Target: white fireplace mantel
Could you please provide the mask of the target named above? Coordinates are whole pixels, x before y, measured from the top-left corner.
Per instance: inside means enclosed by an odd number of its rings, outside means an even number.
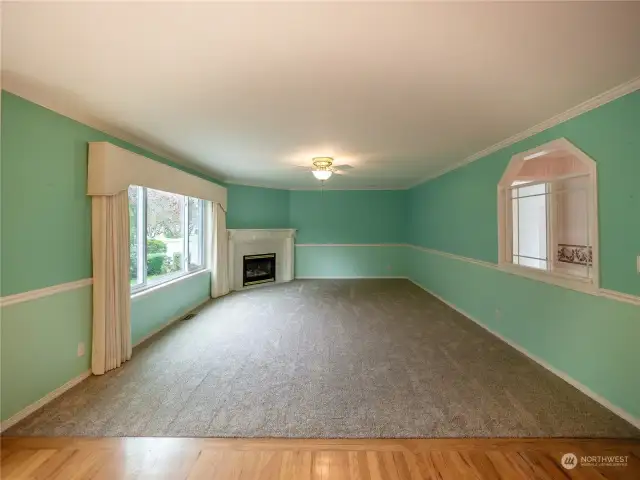
[[[297,229],[228,229],[228,261],[229,283],[231,290],[241,290],[248,287],[243,287],[243,256],[248,255],[255,255],[271,253],[276,253],[276,283],[288,282],[294,279],[294,241]]]

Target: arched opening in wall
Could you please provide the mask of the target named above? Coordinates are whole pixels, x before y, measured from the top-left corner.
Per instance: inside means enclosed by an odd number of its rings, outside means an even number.
[[[499,235],[499,262],[501,267],[516,273],[576,289],[590,291],[598,288],[599,280],[598,260],[597,193],[596,165],[594,161],[565,139],[559,139],[536,148],[513,156],[498,185]]]

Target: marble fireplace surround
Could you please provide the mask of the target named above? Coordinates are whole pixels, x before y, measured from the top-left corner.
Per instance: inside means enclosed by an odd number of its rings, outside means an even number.
[[[254,288],[271,283],[243,287],[243,256],[249,255],[276,253],[276,283],[288,282],[294,279],[294,245],[296,229],[228,229],[228,266],[230,290],[242,290],[248,288]]]

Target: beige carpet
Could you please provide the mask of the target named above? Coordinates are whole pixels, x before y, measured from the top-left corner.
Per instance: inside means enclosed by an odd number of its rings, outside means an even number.
[[[640,437],[640,432],[592,400],[406,280],[306,280],[235,293],[206,305],[196,317],[176,324],[137,348],[132,360],[119,369],[101,377],[91,377],[9,430],[6,435],[317,437],[454,437],[491,436]]]

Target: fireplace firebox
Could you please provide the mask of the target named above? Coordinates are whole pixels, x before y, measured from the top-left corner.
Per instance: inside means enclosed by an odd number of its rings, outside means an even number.
[[[247,286],[271,282],[275,282],[276,278],[276,253],[267,253],[269,254],[251,255],[243,255],[243,286]]]

